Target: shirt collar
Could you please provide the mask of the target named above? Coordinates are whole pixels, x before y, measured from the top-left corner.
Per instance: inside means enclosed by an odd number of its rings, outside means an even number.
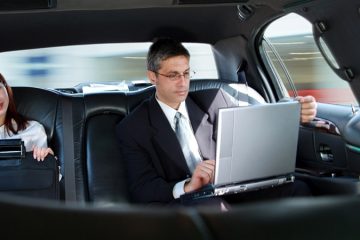
[[[176,112],[180,112],[183,116],[185,119],[189,119],[185,101],[181,102],[178,110],[175,109],[169,106],[161,101],[156,97],[156,99],[165,115],[172,127],[175,128],[175,125],[174,120]]]

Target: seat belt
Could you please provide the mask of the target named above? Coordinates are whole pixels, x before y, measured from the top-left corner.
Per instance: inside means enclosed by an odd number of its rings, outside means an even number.
[[[245,68],[247,64],[245,61],[242,61],[240,65],[238,66],[237,71],[238,84],[241,84],[245,85],[245,93],[243,92],[239,92],[238,90],[238,96],[237,98],[240,103],[242,101],[247,103],[247,105],[251,105],[250,100],[249,93],[249,89],[245,73]],[[244,98],[242,99],[241,100],[241,95]],[[243,96],[244,94],[245,96],[245,97]]]
[[[64,160],[64,170],[65,192],[65,201],[67,202],[76,201],[76,191],[75,178],[74,155],[73,124],[72,103],[70,99],[65,96],[62,100],[62,111],[63,133],[63,138]]]

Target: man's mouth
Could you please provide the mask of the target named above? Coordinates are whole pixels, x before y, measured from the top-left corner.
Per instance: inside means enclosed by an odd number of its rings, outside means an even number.
[[[180,95],[184,95],[187,94],[187,90],[183,90],[181,91],[177,91],[176,93]]]

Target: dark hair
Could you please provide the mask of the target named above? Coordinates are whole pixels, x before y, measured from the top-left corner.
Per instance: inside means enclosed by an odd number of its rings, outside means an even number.
[[[160,39],[156,39],[150,47],[149,51],[147,55],[147,70],[156,72],[160,69],[161,65],[160,67],[161,62],[169,58],[177,56],[185,56],[190,59],[190,55],[187,49],[179,42],[173,39],[169,38],[158,38]]]
[[[5,79],[1,73],[0,74],[0,82],[4,85],[8,95],[9,103],[5,118],[4,126],[8,134],[11,132],[15,134],[19,133],[17,132],[23,130],[27,127],[28,120],[17,112],[16,107],[14,100],[13,93],[11,88],[7,83]],[[15,128],[12,123],[13,118],[16,123],[17,126],[15,130]]]

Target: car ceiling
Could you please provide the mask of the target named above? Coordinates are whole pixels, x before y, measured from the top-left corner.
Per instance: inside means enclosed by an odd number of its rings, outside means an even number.
[[[248,21],[243,22],[239,19],[237,5],[241,2],[232,3],[192,4],[178,4],[178,1],[105,1],[80,1],[58,0],[55,8],[51,9],[7,11],[0,11],[0,29],[2,33],[0,51],[75,44],[110,42],[133,42],[152,41],[154,37],[165,35],[175,37],[182,41],[215,43],[221,39],[242,35],[247,36],[265,20],[280,13],[283,5],[290,4],[290,0],[272,1],[246,1],[254,8],[254,13]]]
[[[335,55],[338,62],[341,67],[337,72],[339,76],[351,82],[353,88],[360,89],[360,81],[352,81],[360,78],[360,66],[357,59],[360,54],[360,49],[357,45],[360,37],[359,9],[360,5],[357,0],[253,0],[206,0],[159,0],[155,1],[143,0],[130,0],[124,1],[112,0],[89,0],[85,1],[77,0],[57,0],[54,8],[29,10],[4,10],[4,5],[18,2],[47,1],[43,0],[2,0],[0,4],[0,51],[80,44],[130,42],[139,42],[152,41],[155,37],[164,36],[170,36],[186,42],[201,42],[214,44],[223,40],[240,36],[251,45],[256,43],[256,36],[267,23],[277,17],[293,11],[302,15],[314,24],[320,21],[326,22],[330,31],[320,33]],[[246,20],[239,19],[239,9],[244,6],[252,10]],[[349,68],[354,76],[350,80],[344,70]],[[343,40],[339,39],[346,39],[346,44],[341,44]]]

